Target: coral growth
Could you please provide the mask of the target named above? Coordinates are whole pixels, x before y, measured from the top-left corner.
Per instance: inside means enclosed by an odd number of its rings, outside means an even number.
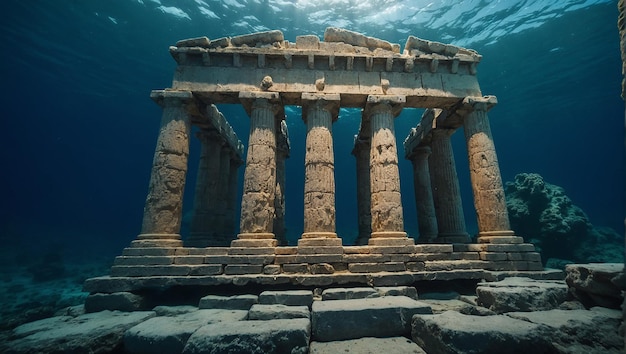
[[[506,183],[507,206],[512,227],[514,231],[536,245],[542,254],[542,259],[547,260],[552,259],[551,264],[559,264],[575,262],[623,262],[623,238],[612,229],[607,227],[596,227],[592,225],[584,211],[573,203],[561,187],[545,182],[541,175],[534,173],[521,173],[516,176],[514,181]]]

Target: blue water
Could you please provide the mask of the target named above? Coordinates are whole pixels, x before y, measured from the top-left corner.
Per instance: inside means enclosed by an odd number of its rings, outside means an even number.
[[[0,240],[13,247],[58,247],[83,253],[118,254],[139,232],[161,111],[149,98],[150,90],[170,87],[175,64],[167,49],[179,39],[201,36],[215,38],[279,28],[290,42],[303,33],[322,35],[326,26],[340,26],[403,45],[408,35],[474,48],[483,55],[478,76],[483,93],[496,95],[500,102],[489,114],[504,182],[521,172],[539,172],[548,182],[562,186],[574,202],[586,211],[594,225],[609,226],[624,233],[624,103],[620,98],[621,66],[618,37],[616,1],[446,1],[314,1],[104,0],[82,1],[58,0],[7,0],[2,3],[0,74],[2,78],[0,144],[0,184],[4,189],[0,203]],[[344,110],[333,128],[337,179],[337,232],[348,241],[357,235],[355,160],[350,153],[360,117],[357,111]],[[292,148],[287,164],[287,230],[292,243],[302,233],[304,137],[305,127],[296,108],[287,109]],[[417,225],[410,164],[402,155],[401,143],[422,112],[406,110],[396,121],[406,231],[417,237]],[[452,137],[469,233],[477,232],[463,136],[461,130]],[[220,106],[243,142],[247,144],[248,118],[239,106]],[[192,192],[199,146],[194,141],[187,186]],[[192,198],[187,193],[185,212],[190,211]]]

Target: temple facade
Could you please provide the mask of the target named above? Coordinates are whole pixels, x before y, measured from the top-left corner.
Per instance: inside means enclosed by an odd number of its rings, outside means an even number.
[[[169,51],[178,64],[171,88],[153,91],[151,96],[163,109],[141,232],[115,261],[110,276],[88,279],[84,288],[91,293],[134,291],[151,286],[241,284],[251,283],[309,285],[353,283],[409,284],[415,281],[433,279],[485,279],[495,272],[542,271],[539,252],[510,229],[503,186],[487,113],[498,103],[495,96],[483,96],[475,74],[481,57],[476,51],[409,36],[402,51],[399,45],[342,29],[327,28],[322,42],[317,35],[298,36],[295,43],[287,42],[279,30],[213,40],[203,37],[179,41]],[[362,119],[354,140],[359,237],[355,246],[345,246],[336,230],[333,124],[338,118],[340,108],[361,108]],[[304,168],[304,227],[296,247],[285,245],[285,159],[289,157],[289,142],[284,107],[290,105],[301,106],[306,132],[306,146]],[[405,107],[427,109],[403,142],[404,155],[413,165],[419,235],[418,244],[405,233],[394,120]],[[467,232],[450,136],[461,127],[466,141],[473,194],[479,233],[474,241]],[[199,163],[190,233],[184,240],[180,234],[184,185],[189,163]],[[216,108],[215,104],[240,104],[249,115],[250,127],[247,152],[223,114]],[[197,126],[201,152],[198,162],[188,160],[192,125]],[[238,189],[237,170],[244,167],[242,205],[236,205]],[[240,213],[239,234],[235,234],[236,213]]]

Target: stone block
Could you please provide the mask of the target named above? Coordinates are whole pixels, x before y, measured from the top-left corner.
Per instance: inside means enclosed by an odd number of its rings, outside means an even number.
[[[13,330],[13,335],[10,341],[0,343],[0,350],[5,353],[91,353],[95,352],[106,353],[112,353],[120,350],[120,344],[126,331],[130,328],[155,316],[154,311],[138,311],[130,312],[108,311],[83,314],[76,317],[62,316],[49,318],[21,325]]]
[[[332,238],[302,238],[298,240],[298,247],[342,247],[342,240],[337,237]],[[343,251],[339,253],[343,253]]]
[[[507,253],[501,252],[480,252],[480,259],[486,261],[504,261],[508,260]]]
[[[322,300],[342,300],[357,299],[361,299],[380,296],[379,292],[373,288],[369,287],[358,287],[354,288],[335,288],[325,289],[322,293]]]
[[[425,262],[406,262],[405,264],[407,271],[416,272],[420,272],[425,270]]]
[[[339,254],[343,254],[343,247],[339,246],[325,246],[307,247],[299,246],[297,250],[298,255],[299,254],[331,254],[335,255]]]
[[[228,251],[228,255],[274,255],[276,247],[231,247]]]
[[[523,254],[519,253],[508,252],[507,255],[507,260],[516,261],[522,261],[523,259],[522,255]]]
[[[283,272],[288,273],[309,273],[309,265],[305,263],[302,263],[298,264],[282,264]]]
[[[181,240],[162,240],[156,239],[152,240],[148,239],[143,239],[139,240],[135,240],[131,241],[131,248],[176,248],[184,246]]]
[[[290,306],[279,304],[255,304],[250,309],[248,315],[248,320],[262,320],[285,319],[303,318],[310,319],[310,312],[308,306]]]
[[[174,264],[187,265],[196,265],[203,264],[204,262],[204,256],[176,256],[174,260]]]
[[[174,256],[119,256],[115,258],[113,265],[171,265],[174,261]]]
[[[116,310],[129,312],[136,311],[145,310],[147,304],[145,300],[142,296],[128,292],[117,292],[108,294],[102,293],[90,294],[85,300],[85,312],[88,313],[97,312],[105,310],[109,310],[111,311]]]
[[[387,262],[391,261],[391,255],[375,254],[345,254],[343,258],[345,262],[350,263],[378,263]]]
[[[479,254],[478,252],[452,252],[450,255],[450,260],[478,260],[480,259]]]
[[[527,278],[515,277],[511,277],[498,282],[488,283],[479,283],[476,289],[478,305],[488,308],[496,313],[500,313],[516,311],[530,311],[547,310],[557,308],[560,304],[566,300],[568,291],[567,285],[560,281],[539,281]]]
[[[195,276],[210,275],[217,275],[222,274],[224,269],[223,269],[222,265],[200,265],[196,266],[191,266],[189,275]]]
[[[407,254],[415,253],[414,250],[414,246],[369,246],[370,250],[370,253],[374,254],[378,253],[379,254],[384,254],[405,253],[409,253]]]
[[[447,271],[465,269],[480,269],[487,263],[483,261],[473,261],[460,260],[456,261],[431,261],[425,262],[425,271]]]
[[[523,239],[522,237],[514,236],[479,236],[478,241],[478,242],[482,244],[486,243],[499,244],[521,244],[523,243]]]
[[[379,294],[381,296],[405,296],[415,300],[417,300],[418,296],[416,288],[411,286],[393,286],[391,287],[375,287],[375,289]]]
[[[275,254],[278,255],[293,255],[297,254],[298,247],[278,247],[276,248],[275,249]]]
[[[246,295],[222,296],[214,295],[208,295],[200,299],[198,307],[201,309],[217,309],[240,310],[249,310],[253,304],[258,303],[258,295],[253,295],[248,294]]]
[[[209,45],[211,41],[206,36],[202,36],[202,37],[193,38],[181,40],[177,41],[176,46],[177,47],[209,47]]]
[[[231,247],[240,248],[265,247],[277,247],[279,242],[275,239],[238,239],[231,241]]]
[[[224,274],[229,275],[257,274],[263,273],[264,264],[229,264],[224,267]]]
[[[529,244],[485,244],[481,245],[482,247],[482,251],[493,252],[534,252],[535,248],[533,244]]]
[[[312,341],[310,347],[310,354],[328,354],[347,353],[370,354],[378,354],[382,353],[389,354],[426,354],[426,352],[415,343],[404,337],[378,338],[366,337],[357,339],[328,342],[320,342]]]
[[[248,311],[236,310],[205,309],[183,314],[166,317],[154,317],[131,328],[124,334],[124,351],[130,353],[179,353],[183,351],[184,346],[191,334],[201,327],[211,323],[233,322],[245,320],[248,314]]]
[[[313,50],[317,50],[319,49],[320,41],[319,37],[315,35],[304,35],[300,36],[296,36],[296,49]]]
[[[541,254],[537,252],[528,252],[524,253],[521,253],[522,259],[522,260],[530,262],[541,262]]]
[[[347,263],[341,262],[333,262],[331,264],[336,272],[347,272],[348,268]]]
[[[386,262],[384,263],[352,263],[348,264],[348,271],[355,273],[365,273],[388,272],[399,272],[406,271],[405,263],[401,262]]]
[[[313,301],[313,292],[309,290],[289,290],[285,291],[263,291],[259,296],[259,304],[280,304],[290,306],[311,306]]]
[[[135,266],[112,266],[110,273],[112,277],[136,277],[159,276],[180,276],[189,275],[191,271],[191,266],[187,265],[178,265],[156,266],[144,266],[139,265]]]
[[[125,248],[122,252],[122,256],[173,256],[178,252],[179,248]]]
[[[428,305],[404,296],[389,296],[384,297],[348,300],[324,301],[317,301],[313,303],[312,312],[312,339],[322,342],[370,337],[385,337],[408,336],[411,331],[411,318],[415,315],[433,313]]]
[[[335,271],[334,267],[330,264],[326,263],[318,263],[314,264],[309,265],[309,272],[312,274],[333,274]]]
[[[412,322],[412,337],[415,342],[428,353],[550,353],[557,352],[550,342],[550,333],[546,332],[544,327],[535,324],[505,316],[473,316],[461,314],[455,311],[447,311],[440,314],[430,315],[414,315]]]
[[[434,244],[420,244],[415,246],[415,252],[418,253],[449,253],[453,252],[453,245],[449,244],[442,245]]]
[[[201,256],[199,255],[210,256],[216,256],[220,255],[224,256],[228,254],[229,247],[213,247],[195,248],[189,247],[188,249],[187,247],[188,253],[188,255],[196,255]]]
[[[184,354],[207,353],[245,353],[254,354],[277,353],[306,353],[308,349],[311,329],[311,322],[307,319],[275,319],[277,320],[229,322],[210,324],[199,328],[188,340],[183,351]]]
[[[348,246],[344,247],[344,254],[370,254],[370,247],[368,246]]]
[[[367,241],[369,246],[413,246],[415,241],[411,238],[371,238]]]
[[[263,274],[272,275],[280,274],[281,272],[281,267],[280,265],[268,264],[270,265],[265,265],[263,268]]]

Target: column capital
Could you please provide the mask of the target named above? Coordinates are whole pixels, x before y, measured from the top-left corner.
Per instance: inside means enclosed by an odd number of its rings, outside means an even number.
[[[487,112],[492,108],[498,103],[496,96],[490,95],[489,96],[477,97],[468,96],[463,99],[463,105],[467,107],[467,106],[471,107],[471,110],[478,110]]]
[[[191,91],[186,91],[166,89],[167,90],[152,90],[149,97],[162,108],[173,107],[183,107],[189,116],[199,116],[201,109]]]
[[[265,92],[247,91],[243,91],[239,93],[239,99],[242,105],[249,116],[251,116],[252,108],[261,107],[265,106],[272,109],[276,117],[284,118],[284,111],[281,103],[281,99],[279,93],[275,92]]]
[[[391,111],[394,117],[398,116],[402,110],[406,102],[406,97],[401,95],[368,95],[365,107],[363,113],[363,117],[369,118],[372,114],[376,113],[382,109],[392,110]]]
[[[309,93],[302,93],[301,97],[302,111],[302,117],[305,122],[307,121],[308,111],[310,108],[315,107],[325,110],[331,113],[333,123],[338,119],[339,110],[340,106],[340,94]]]

